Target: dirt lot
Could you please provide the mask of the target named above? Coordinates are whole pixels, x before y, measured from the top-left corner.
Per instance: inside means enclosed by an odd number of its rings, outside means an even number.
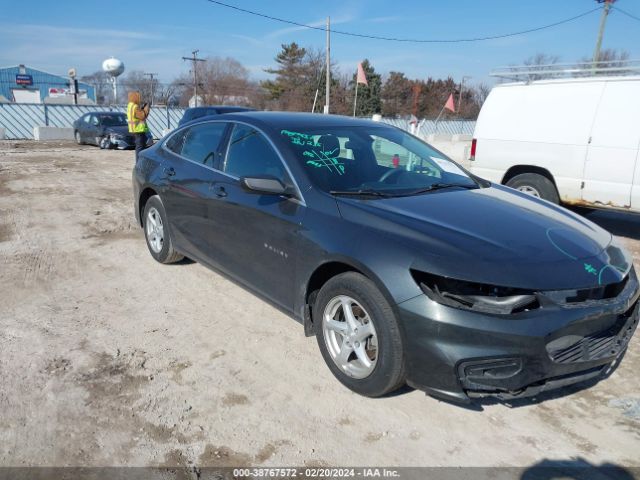
[[[172,465],[412,465],[529,466],[544,460],[578,460],[598,465],[640,466],[640,335],[636,335],[620,368],[608,379],[589,389],[514,406],[491,404],[475,410],[444,403],[408,389],[390,398],[372,400],[352,394],[338,383],[324,365],[314,339],[304,337],[299,324],[216,273],[192,262],[165,267],[153,261],[133,217],[130,181],[133,153],[56,143],[3,142],[0,151],[0,465]],[[633,215],[596,213],[589,217],[624,238],[640,268],[640,219]]]

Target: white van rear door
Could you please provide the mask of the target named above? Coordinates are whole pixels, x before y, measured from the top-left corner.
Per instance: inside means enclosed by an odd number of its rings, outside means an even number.
[[[591,133],[590,143],[587,150],[584,174],[584,184],[582,199],[589,203],[625,208],[630,208],[632,185],[640,137],[640,124],[637,119],[640,114],[640,80],[632,80],[610,81],[606,83],[598,108]]]

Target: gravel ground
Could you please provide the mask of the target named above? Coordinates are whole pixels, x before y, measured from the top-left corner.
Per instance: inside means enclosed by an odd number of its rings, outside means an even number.
[[[528,466],[544,461],[578,461],[596,465],[640,466],[640,335],[636,335],[621,366],[608,379],[591,388],[511,406],[495,403],[474,410],[444,403],[409,388],[392,397],[373,400],[354,395],[335,380],[325,366],[314,339],[305,338],[299,324],[220,275],[192,262],[163,267],[152,259],[133,217],[130,179],[133,153],[77,146],[68,143],[0,142],[0,465],[96,466],[371,465],[477,466]],[[640,267],[640,217],[631,215],[597,212],[589,217],[623,238]]]

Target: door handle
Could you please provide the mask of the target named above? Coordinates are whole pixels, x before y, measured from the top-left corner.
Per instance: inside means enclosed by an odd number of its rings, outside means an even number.
[[[164,175],[169,178],[175,176],[176,172],[174,168],[172,167],[167,167],[169,168],[164,168],[163,171]]]
[[[220,185],[213,185],[212,184],[211,189],[217,197],[221,198],[227,196],[227,193],[224,187]]]

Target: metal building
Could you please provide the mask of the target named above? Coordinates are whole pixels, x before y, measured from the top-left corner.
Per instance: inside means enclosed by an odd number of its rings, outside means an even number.
[[[73,92],[69,77],[57,75],[27,67],[23,65],[0,68],[0,102],[69,104],[73,103]],[[91,85],[78,81],[78,104],[95,104],[95,88]]]

